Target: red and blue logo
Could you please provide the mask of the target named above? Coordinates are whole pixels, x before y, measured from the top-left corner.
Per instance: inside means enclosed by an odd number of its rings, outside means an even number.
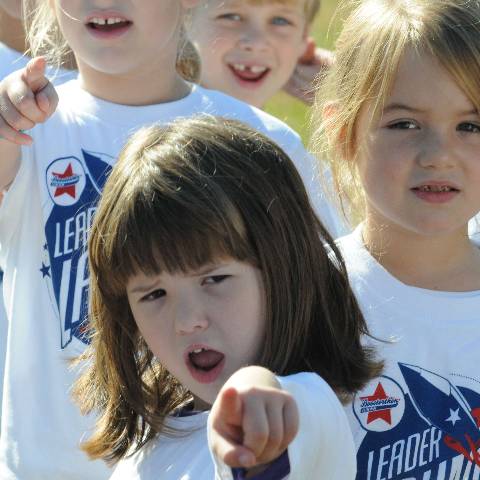
[[[46,172],[46,177],[47,187],[51,198],[54,203],[59,206],[70,206],[75,204],[81,196],[86,185],[86,177],[84,168],[81,161],[74,157],[67,157],[54,160],[49,166]]]
[[[418,366],[398,362],[399,381],[385,376],[379,377],[368,385],[361,395],[356,396],[352,406],[354,415],[365,432],[357,437],[357,480],[384,480],[388,479],[407,480],[479,480],[480,473],[480,382],[458,375],[447,378]]]
[[[52,303],[59,316],[61,328],[61,347],[66,349],[72,342],[82,348],[88,341],[87,330],[89,277],[87,248],[88,234],[96,209],[97,202],[115,159],[106,154],[82,150],[79,157],[72,156],[55,159],[46,169],[46,184],[53,204],[45,225],[44,259],[39,267],[39,271],[47,285]]]

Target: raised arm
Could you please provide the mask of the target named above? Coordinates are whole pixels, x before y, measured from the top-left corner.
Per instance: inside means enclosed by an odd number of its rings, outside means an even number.
[[[309,106],[312,106],[315,96],[315,83],[317,76],[323,72],[327,71],[334,61],[334,57],[333,53],[327,50],[317,47],[313,39],[309,38],[307,48],[304,54],[299,60],[293,73],[287,84],[284,86],[284,90],[289,94]]]
[[[233,374],[221,390],[212,408],[210,421],[209,438],[210,447],[215,457],[230,467],[244,467],[247,471],[245,479],[263,471],[284,452],[297,433],[299,421],[298,412],[295,400],[288,392],[284,391],[273,373],[263,367],[251,366],[242,369]]]
[[[58,103],[58,97],[53,86],[45,75],[46,64],[44,58],[38,57],[30,61],[26,67],[15,72],[6,77],[0,84],[0,192],[7,190],[15,177],[20,165],[20,146],[32,144],[32,138],[23,131],[33,128],[37,124],[46,121],[54,112]]]

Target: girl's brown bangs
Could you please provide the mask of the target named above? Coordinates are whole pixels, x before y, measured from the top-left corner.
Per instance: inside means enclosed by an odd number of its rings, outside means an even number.
[[[140,271],[148,275],[158,274],[165,270],[170,273],[191,271],[225,256],[229,256],[241,260],[252,260],[253,254],[240,213],[230,202],[226,193],[216,190],[215,194],[208,194],[209,186],[207,181],[202,192],[181,188],[166,195],[152,189],[153,194],[142,190],[132,203],[132,207],[122,223],[118,225],[118,230],[115,235],[117,244],[112,246],[112,264],[118,266],[116,273],[119,286],[125,285],[129,278]]]

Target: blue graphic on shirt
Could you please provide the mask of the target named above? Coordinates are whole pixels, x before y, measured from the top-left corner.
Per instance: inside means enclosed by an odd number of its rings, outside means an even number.
[[[86,252],[88,231],[91,225],[97,202],[113,163],[113,158],[105,154],[82,151],[81,159],[74,156],[57,158],[46,169],[46,183],[53,205],[45,225],[46,244],[44,246],[44,260],[39,268],[42,277],[47,283],[52,301],[56,305],[60,321],[61,347],[66,348],[74,337],[84,343],[89,342],[86,333],[88,306],[88,257]]]
[[[480,476],[480,394],[476,391],[454,383],[450,380],[418,366],[399,363],[399,368],[408,390],[404,393],[398,383],[386,376],[381,377],[367,387],[367,393],[357,397],[353,404],[355,416],[366,432],[357,454],[358,465],[357,480],[479,480]],[[476,379],[468,379],[469,387],[480,384]],[[465,377],[454,376],[459,384]]]

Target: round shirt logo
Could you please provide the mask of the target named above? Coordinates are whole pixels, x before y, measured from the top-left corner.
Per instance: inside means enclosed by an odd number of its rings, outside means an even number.
[[[402,418],[405,411],[405,403],[404,394],[400,386],[393,380],[387,377],[382,376],[369,383],[363,391],[355,396],[353,407],[354,413],[357,419],[364,429],[374,432],[383,432],[391,429],[398,425]]]
[[[81,196],[86,184],[85,172],[82,164],[76,157],[65,157],[53,161],[47,169],[46,176],[47,187],[52,200],[56,205],[63,206],[70,206],[75,204]]]

